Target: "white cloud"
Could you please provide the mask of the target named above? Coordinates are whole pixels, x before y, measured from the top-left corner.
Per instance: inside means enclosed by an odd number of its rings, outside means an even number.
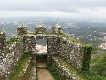
[[[84,16],[84,17],[88,16],[95,17],[97,16],[98,18],[99,16],[103,17],[105,16],[106,18],[106,0],[0,0],[0,16],[72,16],[79,17]]]

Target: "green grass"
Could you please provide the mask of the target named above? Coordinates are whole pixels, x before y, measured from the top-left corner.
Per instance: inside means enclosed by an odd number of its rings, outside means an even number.
[[[13,43],[21,40],[21,37],[17,36],[13,36],[15,37],[11,37],[7,42],[7,44],[12,44]]]
[[[12,71],[12,72],[9,76],[9,80],[21,80],[23,76],[24,75],[22,75],[24,71],[23,70],[25,67],[25,62],[30,59],[29,55],[27,54],[23,54],[17,65]]]
[[[56,68],[53,67],[49,65],[48,64],[47,68],[52,75],[54,79],[55,80],[61,80],[61,79],[58,75]]]
[[[106,51],[104,50],[96,49],[98,50],[94,50],[91,56],[91,64],[90,71],[88,72],[83,72],[79,73],[84,77],[85,80],[106,80]]]
[[[34,32],[28,32],[29,35],[36,35],[38,33]]]
[[[84,77],[82,78],[85,80],[106,80],[106,78],[95,74],[96,73],[90,72],[86,73],[81,73],[79,74]]]
[[[76,70],[76,69],[66,62],[61,58],[57,57],[57,58],[62,65],[63,65],[70,70],[70,73],[74,74],[80,78],[80,80],[106,80],[106,77],[105,76],[101,76],[95,73],[96,71],[94,69],[93,69],[87,72],[81,72],[80,70]],[[94,73],[93,70],[95,71]],[[104,66],[105,66],[105,65],[104,64]],[[95,68],[95,67],[94,66],[94,68]]]
[[[106,50],[102,50],[98,49],[99,50],[95,50],[95,52],[93,52],[91,59],[91,72],[92,70],[94,74],[95,73],[97,75],[102,76],[100,77],[105,77],[105,80],[106,80]]]
[[[64,34],[56,34],[61,37],[67,38],[67,39],[77,43],[83,44],[84,46],[84,43],[79,40],[72,38]]]

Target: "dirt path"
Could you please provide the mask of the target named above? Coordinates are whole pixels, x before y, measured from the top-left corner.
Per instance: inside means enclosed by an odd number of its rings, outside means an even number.
[[[48,70],[44,68],[40,69],[42,68],[38,68],[37,70],[38,80],[54,80],[52,76]]]
[[[37,74],[38,80],[54,80],[50,72],[46,69],[47,65],[47,63],[45,62],[38,62],[37,65],[38,69],[37,67]]]
[[[42,68],[43,68],[47,67],[47,63],[45,62],[37,62],[37,67]]]

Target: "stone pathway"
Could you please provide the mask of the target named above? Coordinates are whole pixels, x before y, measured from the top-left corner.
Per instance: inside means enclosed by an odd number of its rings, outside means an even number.
[[[37,76],[38,80],[54,80],[51,74],[46,68],[47,63],[43,62],[38,62],[37,65]]]
[[[35,79],[40,80],[54,80],[50,72],[46,69],[47,63],[43,62],[37,62],[37,65],[34,65],[30,64],[22,80],[37,80]],[[36,74],[36,72],[37,72],[37,73]]]
[[[37,69],[38,80],[54,80],[52,76],[49,71],[45,68],[39,69],[41,68]]]
[[[47,64],[46,62],[37,62],[37,67],[41,68],[45,68]]]

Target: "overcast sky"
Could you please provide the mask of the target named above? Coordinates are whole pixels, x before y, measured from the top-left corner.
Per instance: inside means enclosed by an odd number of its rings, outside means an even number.
[[[63,16],[67,17],[68,16],[73,17],[71,16],[78,17],[106,17],[106,0],[0,0],[0,16],[61,16],[59,17]]]

